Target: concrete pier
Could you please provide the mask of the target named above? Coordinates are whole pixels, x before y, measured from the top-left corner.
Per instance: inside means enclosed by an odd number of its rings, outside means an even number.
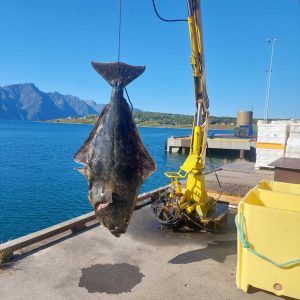
[[[233,150],[239,150],[239,156],[241,159],[245,158],[245,151],[249,151],[254,150],[256,146],[256,142],[252,139],[245,139],[237,138],[232,135],[218,135],[213,138],[207,138],[208,148],[212,149]],[[188,153],[189,151],[191,138],[190,136],[186,137],[175,137],[173,136],[167,139],[167,153]]]
[[[235,276],[237,256],[236,251],[236,230],[234,224],[235,209],[230,210],[227,221],[220,233],[200,232],[179,233],[165,227],[161,228],[159,222],[152,216],[149,206],[135,211],[127,233],[119,238],[112,236],[107,229],[97,226],[94,219],[93,224],[73,234],[69,229],[91,219],[84,217],[56,226],[57,235],[32,245],[26,244],[25,248],[20,249],[15,240],[8,243],[21,251],[15,252],[13,260],[6,265],[0,274],[0,299],[12,300],[35,299],[140,299],[208,299],[255,299],[276,300],[277,296],[252,288],[247,295],[235,286]],[[254,169],[254,163],[238,162],[229,165],[217,171],[224,195],[243,195],[261,180],[273,178],[273,171],[259,171]],[[214,173],[205,176],[209,191],[218,191],[218,186]],[[141,201],[155,196],[156,191],[139,197]],[[34,234],[36,243],[39,234]],[[26,238],[22,239],[23,247]],[[69,231],[62,232],[64,228]]]

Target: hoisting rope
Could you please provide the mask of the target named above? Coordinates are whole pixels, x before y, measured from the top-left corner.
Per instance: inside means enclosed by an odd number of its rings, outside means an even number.
[[[119,0],[119,12],[118,29],[118,47],[117,60],[119,63],[120,59],[121,43],[121,37],[122,19],[122,0]],[[124,90],[125,88],[126,95],[131,107],[131,111],[133,114],[133,106],[131,101],[127,90],[125,86]]]
[[[217,174],[217,171],[212,160],[210,156],[211,156],[211,152],[209,147],[208,146],[208,142],[206,142],[206,147],[208,155],[206,156],[208,159],[215,175],[219,188],[219,194],[218,199],[215,200],[215,203],[217,203],[220,199],[222,195],[222,188],[219,178]]]
[[[278,263],[274,261],[262,254],[258,252],[251,248],[249,241],[246,239],[244,229],[244,218],[243,214],[240,214],[241,220],[241,224],[238,223],[238,213],[235,217],[235,225],[236,225],[239,236],[240,241],[243,247],[253,254],[262,259],[276,266],[281,268],[286,267],[291,265],[300,263],[300,258],[295,259],[287,261],[282,263]]]
[[[119,63],[120,59],[120,55],[121,43],[121,31],[122,15],[122,0],[119,0],[119,16],[118,33],[118,53],[117,60]]]
[[[133,113],[133,106],[131,101],[126,87],[124,89],[128,100],[130,104],[131,108],[131,113]]]

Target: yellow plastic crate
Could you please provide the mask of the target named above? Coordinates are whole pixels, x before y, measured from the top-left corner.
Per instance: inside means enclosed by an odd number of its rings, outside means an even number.
[[[278,295],[283,295],[300,299],[300,185],[269,181],[262,181],[259,185],[252,189],[239,204],[236,222],[238,229],[238,253],[236,283],[238,287],[247,292],[249,285],[272,292]]]
[[[300,195],[300,184],[288,184],[283,182],[271,181],[267,181],[263,180],[265,181],[261,181],[256,188],[259,188],[263,190],[267,190],[275,192],[296,194]]]

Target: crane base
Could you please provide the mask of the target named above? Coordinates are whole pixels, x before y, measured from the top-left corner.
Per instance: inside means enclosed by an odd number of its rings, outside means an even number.
[[[183,232],[200,231],[204,231],[217,232],[221,230],[223,225],[226,221],[228,213],[228,204],[221,203],[217,203],[216,205],[214,214],[210,217],[207,217],[204,222],[199,222],[199,220],[194,219],[190,216],[186,215],[184,215],[180,222],[173,228],[177,230],[175,231]]]

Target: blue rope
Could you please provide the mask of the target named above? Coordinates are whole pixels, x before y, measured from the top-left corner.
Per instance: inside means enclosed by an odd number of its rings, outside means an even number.
[[[260,258],[278,267],[285,267],[291,265],[300,263],[300,258],[287,261],[283,263],[278,263],[274,261],[260,253],[251,248],[250,245],[249,241],[246,239],[244,229],[244,217],[242,213],[241,216],[241,226],[238,222],[238,213],[235,217],[235,222],[238,232],[240,241],[242,244],[243,248],[247,249],[250,252]]]

